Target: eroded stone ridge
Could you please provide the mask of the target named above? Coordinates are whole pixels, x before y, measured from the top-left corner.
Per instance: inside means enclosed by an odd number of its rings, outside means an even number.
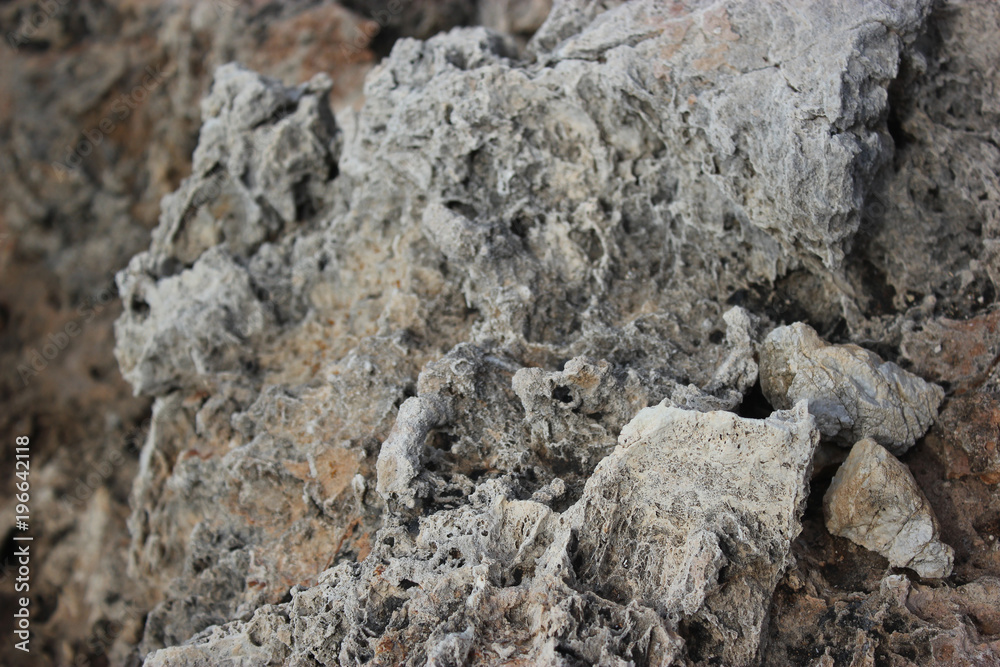
[[[886,95],[902,50],[923,21],[927,2],[886,6],[858,1],[845,13],[814,5],[636,2],[560,3],[524,51],[508,36],[481,28],[458,30],[423,41],[401,39],[366,81],[364,108],[332,116],[324,103],[325,78],[292,89],[237,67],[222,68],[202,112],[205,120],[191,176],[166,206],[151,247],[118,276],[126,307],[118,328],[118,356],[136,390],[158,398],[134,496],[132,566],[160,602],[149,617],[140,651],[154,664],[242,653],[260,660],[395,664],[525,661],[532,663],[699,660],[753,661],[772,592],[796,532],[815,438],[811,418],[799,404],[760,423],[733,415],[757,381],[760,338],[775,322],[729,302],[791,271],[822,276],[841,270],[870,178],[887,160]],[[204,274],[218,287],[188,294]]]
[[[617,448],[597,468],[578,501],[561,514],[545,504],[554,494],[546,488],[531,499],[516,500],[509,485],[494,481],[480,485],[465,506],[419,518],[416,531],[397,524],[380,530],[376,552],[361,565],[344,565],[326,573],[317,588],[295,591],[292,602],[258,610],[251,620],[211,629],[184,646],[153,653],[146,665],[194,665],[218,655],[241,655],[293,664],[309,655],[329,664],[372,661],[378,664],[497,664],[509,661],[552,666],[564,664],[567,654],[594,665],[614,659],[666,666],[686,656],[692,659],[719,658],[732,665],[751,664],[758,651],[771,593],[786,565],[791,541],[799,532],[813,453],[820,437],[803,402],[794,409],[760,421],[741,418],[727,411],[703,412],[660,406],[643,409],[622,431]]]

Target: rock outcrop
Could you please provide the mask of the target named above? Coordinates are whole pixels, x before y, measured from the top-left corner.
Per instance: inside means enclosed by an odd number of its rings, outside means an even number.
[[[363,108],[334,115],[323,105],[323,80],[292,89],[237,68],[223,68],[202,111],[205,119],[192,175],[166,207],[152,247],[118,277],[126,310],[119,324],[118,355],[138,390],[158,397],[153,414],[167,425],[148,438],[142,460],[176,462],[142,467],[133,522],[133,568],[152,578],[185,581],[150,616],[141,650],[155,664],[250,650],[285,662],[323,650],[323,661],[423,662],[580,659],[752,661],[799,520],[815,442],[802,406],[787,445],[773,432],[783,413],[757,425],[732,416],[758,380],[777,408],[810,396],[770,391],[782,371],[759,336],[775,325],[767,315],[729,306],[754,286],[792,271],[810,272],[834,294],[862,214],[866,186],[891,155],[885,104],[901,51],[921,27],[928,6],[915,2],[892,9],[860,2],[851,13],[699,3],[684,8],[638,1],[605,8],[559,2],[528,46],[485,28],[458,30],[423,41],[402,40],[367,80]],[[846,438],[871,427],[899,452],[915,443],[933,420],[942,391],[856,347],[866,357],[841,371],[873,389],[855,393],[849,418],[833,433],[819,411],[820,430]],[[222,265],[231,276],[192,300],[200,320],[167,297],[179,286]],[[674,436],[642,438],[662,418],[667,432],[710,432],[718,450]],[[693,512],[684,520],[648,515],[654,501]],[[240,225],[211,213],[220,201],[243,217]],[[208,184],[222,180],[220,199],[202,202]],[[713,468],[714,456],[731,457],[732,475]],[[281,602],[292,582],[306,587]],[[327,600],[318,617],[305,610]],[[466,600],[461,610],[439,600]]]
[[[646,664],[669,665],[686,655],[696,660],[713,657],[729,664],[750,664],[757,656],[772,592],[785,566],[807,493],[810,463],[819,438],[804,403],[792,411],[776,413],[766,420],[748,420],[727,412],[702,412],[662,406],[644,409],[622,429],[618,447],[598,465],[578,501],[560,514],[549,506],[562,485],[557,482],[526,500],[517,500],[509,483],[489,482],[478,487],[467,504],[419,518],[414,528],[382,528],[373,555],[359,566],[346,564],[327,573],[315,589],[295,591],[291,602],[258,610],[250,620],[207,631],[183,646],[153,653],[145,665],[198,665],[221,656],[239,656],[252,661],[292,664],[312,658],[328,664],[370,661],[379,664],[514,664],[560,665],[570,658],[590,664],[626,659]],[[405,422],[421,409],[402,407],[399,419]]]
[[[0,355],[20,359],[30,301],[54,311],[75,307],[101,268],[117,273],[120,298],[79,341],[110,342],[110,318],[118,312],[116,354],[127,383],[101,379],[112,362],[107,342],[99,364],[67,352],[30,395],[89,396],[60,410],[90,413],[82,446],[19,397],[6,420],[40,437],[39,510],[46,512],[73,487],[71,513],[40,534],[39,657],[54,664],[533,664],[986,664],[1000,660],[995,446],[996,331],[1000,71],[993,64],[1000,9],[988,0],[817,3],[530,0],[374,3],[252,1],[119,6],[107,13],[66,4],[0,65],[0,89],[50,91],[0,108],[1,163],[0,260],[15,259],[0,286]],[[163,66],[163,82],[76,168],[57,167],[45,146],[77,143],[143,66]],[[32,263],[45,265],[51,290],[10,288]],[[74,485],[76,473],[114,460],[106,479]],[[0,9],[4,29],[31,14],[16,0]],[[151,403],[151,419],[129,437],[128,459],[110,458]],[[117,57],[108,36],[120,33],[130,58]],[[831,482],[849,445],[865,436]]]

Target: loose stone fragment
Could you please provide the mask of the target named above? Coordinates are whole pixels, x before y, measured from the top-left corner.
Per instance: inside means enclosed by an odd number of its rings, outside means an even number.
[[[831,345],[822,340],[812,328],[802,322],[772,330],[762,345],[760,374],[762,391],[775,408],[784,409],[805,398],[822,434],[846,446],[864,437],[870,437],[896,455],[902,454],[923,436],[934,420],[944,393],[941,388],[907,372],[894,363],[883,361],[877,354],[855,345]]]
[[[906,466],[869,437],[857,443],[835,477],[824,498],[824,513],[829,531],[885,556],[893,566],[914,569],[921,577],[940,578],[951,575],[953,560],[953,549],[939,540],[939,527],[931,507]]]

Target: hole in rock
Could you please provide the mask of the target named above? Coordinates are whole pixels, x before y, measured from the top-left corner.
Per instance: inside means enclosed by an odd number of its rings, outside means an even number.
[[[527,238],[531,230],[538,224],[533,220],[523,215],[519,215],[511,221],[511,232],[515,235],[522,239]]]
[[[465,202],[453,200],[445,204],[448,209],[461,215],[470,220],[475,220],[478,216],[477,210],[471,205]]]
[[[559,385],[552,390],[552,398],[566,404],[572,403],[574,399],[572,394],[568,387]]]
[[[130,310],[135,314],[141,317],[145,317],[150,311],[150,307],[147,302],[139,297],[133,297],[130,303]]]
[[[763,393],[759,379],[747,393],[737,410],[738,415],[745,418],[758,419],[765,419],[770,416],[774,409],[767,400]]]
[[[603,246],[597,233],[591,229],[584,231],[575,230],[571,231],[569,235],[571,240],[580,247],[590,263],[595,263],[599,261],[604,253]]]
[[[295,221],[304,221],[316,215],[318,209],[309,191],[310,180],[306,178],[295,183],[292,188],[293,200],[295,211]]]

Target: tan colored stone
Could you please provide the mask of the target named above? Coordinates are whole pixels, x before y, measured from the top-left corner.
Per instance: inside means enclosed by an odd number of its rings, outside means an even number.
[[[844,537],[886,557],[893,566],[911,568],[923,577],[939,578],[951,575],[953,560],[953,549],[939,540],[939,527],[931,507],[906,466],[869,437],[857,443],[835,476],[824,498],[824,512],[827,527],[832,534]]]

